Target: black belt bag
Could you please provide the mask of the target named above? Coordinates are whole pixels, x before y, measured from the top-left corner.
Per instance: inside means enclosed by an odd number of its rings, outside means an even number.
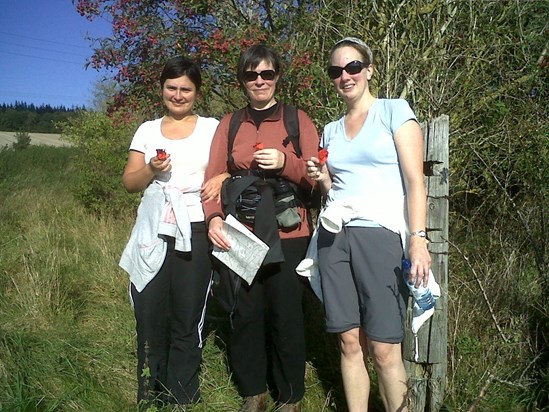
[[[262,181],[261,184],[270,184],[273,189],[273,196],[277,223],[280,228],[290,229],[296,227],[302,221],[297,209],[297,204],[294,192],[289,182],[283,178],[278,177]],[[255,214],[257,207],[261,201],[261,197],[258,188],[254,185],[247,187],[236,200],[236,219],[254,226],[255,220]],[[232,178],[239,178],[237,176]]]

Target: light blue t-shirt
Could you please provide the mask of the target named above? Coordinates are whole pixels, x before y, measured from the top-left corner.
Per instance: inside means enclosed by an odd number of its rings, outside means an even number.
[[[395,198],[404,195],[405,191],[394,141],[394,135],[397,129],[409,120],[417,121],[416,117],[406,100],[400,99],[376,99],[370,108],[368,115],[359,133],[352,140],[346,137],[343,117],[326,125],[321,140],[321,146],[329,151],[327,166],[332,178],[332,187],[328,193],[327,204],[333,201],[356,197],[362,197],[374,202],[378,199],[385,198]],[[349,226],[377,226],[376,222],[364,220],[354,220],[348,223]]]

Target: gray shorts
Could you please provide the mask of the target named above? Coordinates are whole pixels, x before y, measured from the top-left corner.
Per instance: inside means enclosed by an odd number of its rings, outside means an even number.
[[[387,343],[398,343],[403,341],[408,290],[401,276],[401,263],[403,251],[399,235],[380,227],[346,227],[338,234],[330,233],[321,227],[319,231],[318,244],[318,261],[321,277],[326,318],[327,332],[338,333],[362,326],[369,339]]]

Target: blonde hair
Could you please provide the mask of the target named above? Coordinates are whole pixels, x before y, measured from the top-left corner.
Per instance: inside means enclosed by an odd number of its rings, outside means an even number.
[[[347,46],[352,47],[360,53],[364,59],[365,66],[368,66],[373,63],[373,54],[369,46],[363,41],[355,37],[346,37],[341,40],[335,43],[331,50],[330,55],[330,59],[336,49]]]

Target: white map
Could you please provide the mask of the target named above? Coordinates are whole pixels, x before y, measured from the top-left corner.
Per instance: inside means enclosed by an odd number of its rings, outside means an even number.
[[[223,224],[223,229],[224,233],[232,247],[227,251],[214,247],[212,254],[236,273],[250,285],[252,282],[267,253],[269,248],[263,241],[256,236],[233,216],[228,214]]]

